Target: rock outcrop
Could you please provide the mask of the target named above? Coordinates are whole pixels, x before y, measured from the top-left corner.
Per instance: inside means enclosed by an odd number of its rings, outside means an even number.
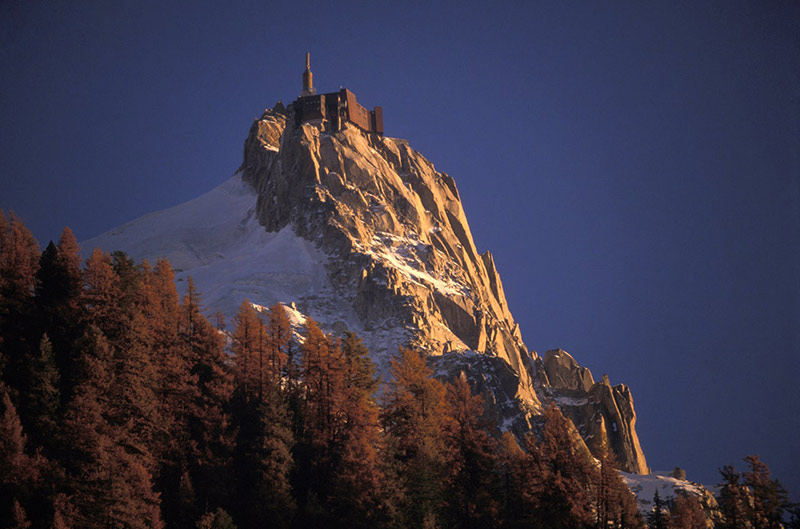
[[[543,364],[547,380],[546,391],[559,406],[563,414],[572,420],[582,437],[593,452],[599,451],[601,442],[605,440],[616,456],[622,467],[628,471],[640,474],[648,473],[646,462],[635,430],[636,416],[633,404],[633,398],[629,388],[623,384],[611,387],[608,376],[604,375],[600,382],[594,382],[591,372],[586,368],[582,367],[565,351],[559,349],[545,352]]]

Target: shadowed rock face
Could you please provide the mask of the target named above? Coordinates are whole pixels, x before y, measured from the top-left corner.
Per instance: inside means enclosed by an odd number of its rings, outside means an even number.
[[[256,216],[267,231],[276,232],[289,225],[297,235],[311,242],[329,257],[325,268],[338,297],[346,301],[358,320],[353,327],[363,338],[384,374],[399,345],[417,347],[440,359],[435,361],[441,377],[465,375],[495,408],[498,421],[519,434],[532,427],[544,401],[557,401],[586,440],[605,435],[627,471],[647,471],[634,429],[635,417],[628,387],[594,383],[589,370],[582,368],[567,354],[547,354],[543,360],[524,346],[520,331],[507,306],[502,284],[491,253],[477,253],[454,180],[408,146],[407,141],[368,134],[350,125],[335,133],[327,133],[310,124],[295,126],[293,116],[267,110],[253,125],[245,144],[241,175],[258,193]],[[557,400],[567,396],[568,391],[588,400],[586,406],[566,406]],[[322,321],[322,325],[329,330],[344,323]]]

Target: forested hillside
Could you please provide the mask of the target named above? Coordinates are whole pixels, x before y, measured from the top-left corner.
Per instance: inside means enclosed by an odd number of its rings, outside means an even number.
[[[356,335],[327,336],[310,318],[296,335],[280,303],[261,312],[246,300],[229,326],[218,316],[212,324],[202,313],[202,299],[190,280],[180,298],[169,262],[135,263],[123,253],[106,254],[96,249],[84,263],[72,232],[66,227],[57,245],[51,242],[43,251],[16,216],[0,216],[0,524],[13,528],[452,527],[642,527],[634,496],[623,482],[608,449],[598,462],[570,437],[568,423],[555,406],[546,410],[539,436],[529,433],[522,444],[484,419],[484,405],[462,376],[448,383],[433,378],[423,354],[401,348],[392,362],[392,380],[378,381],[369,353]]]

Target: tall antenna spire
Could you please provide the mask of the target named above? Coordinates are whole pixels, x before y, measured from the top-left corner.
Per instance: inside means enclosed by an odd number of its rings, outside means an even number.
[[[315,90],[313,86],[313,75],[310,69],[310,53],[306,52],[306,66],[305,70],[302,75],[303,81],[303,89],[301,93],[301,97],[304,96],[315,95]]]

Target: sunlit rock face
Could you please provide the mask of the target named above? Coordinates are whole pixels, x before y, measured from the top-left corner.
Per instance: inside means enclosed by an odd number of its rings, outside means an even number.
[[[254,186],[258,194],[257,217],[267,231],[278,231],[290,225],[297,235],[312,242],[328,256],[327,271],[335,291],[351,306],[358,321],[352,327],[363,335],[383,370],[399,345],[416,347],[442,359],[432,361],[443,378],[465,372],[477,390],[494,405],[497,421],[519,434],[532,425],[531,419],[541,412],[543,402],[557,402],[592,448],[599,436],[605,436],[626,471],[643,473],[648,470],[635,431],[635,414],[629,388],[594,382],[588,370],[579,366],[569,355],[546,354],[543,361],[525,347],[517,324],[508,308],[500,278],[490,252],[480,254],[475,246],[453,177],[439,171],[405,141],[366,133],[353,126],[329,134],[310,124],[294,126],[294,118],[268,110],[253,125],[245,144],[242,178]],[[565,405],[563,398],[570,392],[587,403],[580,406]]]
[[[326,254],[337,257],[330,271],[333,282],[350,300],[366,330],[386,324],[410,330],[411,344],[434,354],[450,351],[474,350],[500,356],[522,373],[528,354],[506,302],[501,283],[490,254],[478,255],[452,178],[435,170],[434,166],[401,140],[365,134],[353,126],[334,134],[322,133],[310,124],[285,129],[279,146],[275,144],[276,131],[287,122],[269,111],[253,127],[246,143],[243,178],[254,185],[259,193],[257,216],[267,231],[278,231],[291,224],[296,234],[317,244]]]
[[[293,323],[299,326],[310,316],[330,333],[354,332],[364,339],[385,380],[390,374],[390,360],[400,346],[420,348],[429,354],[430,364],[440,378],[466,376],[500,426],[520,437],[538,425],[543,406],[554,402],[574,421],[576,441],[582,435],[590,449],[603,434],[627,471],[642,472],[647,469],[634,430],[635,416],[629,390],[593,382],[591,374],[568,357],[540,356],[526,348],[518,326],[508,308],[500,277],[491,254],[476,250],[454,180],[400,140],[367,133],[349,124],[333,134],[308,123],[297,126],[293,114],[268,109],[255,121],[245,142],[243,164],[230,180],[195,200],[142,217],[84,243],[85,248],[122,249],[137,259],[169,258],[180,286],[191,276],[204,296],[205,308],[232,317],[243,298],[261,307],[283,302]],[[583,407],[564,404],[569,394],[588,402]]]

